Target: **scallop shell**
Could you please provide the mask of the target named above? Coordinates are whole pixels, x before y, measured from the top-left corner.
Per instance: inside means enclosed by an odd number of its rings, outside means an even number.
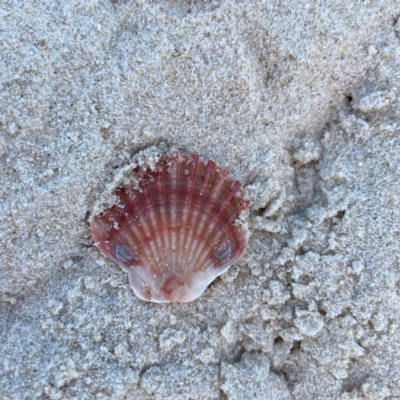
[[[232,179],[227,170],[219,168],[214,161],[203,162],[197,154],[185,155],[175,151],[160,156],[155,166],[143,168],[137,166],[135,170],[139,184],[137,188],[124,184],[114,192],[118,200],[114,206],[93,217],[91,224],[91,230],[95,243],[105,255],[120,265],[129,275],[130,284],[138,298],[156,303],[187,302],[198,298],[212,281],[227,270],[231,265],[242,257],[246,248],[249,236],[247,228],[238,220],[240,213],[248,207],[251,201],[244,197],[240,183]]]

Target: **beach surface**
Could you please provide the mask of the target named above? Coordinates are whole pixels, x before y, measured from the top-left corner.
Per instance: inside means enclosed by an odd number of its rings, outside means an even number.
[[[266,400],[297,399],[400,399],[400,0],[313,1],[279,0],[242,2],[230,0],[114,0],[22,1],[3,0],[0,9],[0,399]],[[137,299],[129,285],[127,274],[95,248],[88,223],[101,196],[138,152],[154,146],[168,146],[215,161],[241,182],[252,203],[246,218],[251,234],[246,255],[212,283],[198,300],[188,303],[154,304]]]

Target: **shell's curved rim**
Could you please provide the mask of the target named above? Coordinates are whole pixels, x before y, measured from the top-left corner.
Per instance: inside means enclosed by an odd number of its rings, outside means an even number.
[[[192,153],[180,150],[174,146],[169,146],[162,144],[158,146],[152,146],[140,151],[133,156],[133,161],[119,169],[112,180],[94,203],[93,209],[89,216],[88,221],[90,225],[94,217],[101,214],[106,210],[118,204],[119,198],[115,195],[116,190],[125,185],[129,185],[134,189],[141,191],[140,183],[141,181],[140,175],[135,171],[139,166],[142,171],[149,169],[155,172],[158,161],[166,155],[172,156],[176,151],[182,162],[184,156],[190,156]],[[239,212],[239,215],[233,223],[244,228],[250,236],[248,224],[249,207]],[[218,169],[227,171],[227,178],[231,178],[234,182],[238,181],[232,177],[230,171],[221,166],[213,160],[209,160],[205,157],[199,156],[199,158],[205,162],[214,161]],[[247,195],[245,189],[242,185],[237,194],[242,196],[245,201],[251,201]]]

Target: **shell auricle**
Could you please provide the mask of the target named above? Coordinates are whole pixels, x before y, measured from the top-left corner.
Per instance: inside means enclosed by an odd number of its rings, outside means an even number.
[[[231,178],[228,171],[219,167],[214,161],[203,162],[197,154],[185,155],[175,150],[159,155],[153,165],[137,166],[133,170],[137,184],[122,183],[114,192],[116,200],[115,204],[94,216],[91,222],[91,231],[95,243],[106,256],[115,262],[129,274],[129,281],[136,295],[143,300],[159,303],[180,302],[188,302],[197,299],[212,281],[243,256],[247,245],[249,234],[245,224],[238,217],[249,205],[250,201],[244,195],[240,183]]]

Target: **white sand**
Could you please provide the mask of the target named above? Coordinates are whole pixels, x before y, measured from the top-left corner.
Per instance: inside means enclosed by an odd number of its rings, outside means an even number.
[[[263,399],[400,399],[400,267],[399,262],[400,216],[400,43],[399,0],[310,1],[282,0],[238,2],[227,0],[118,0],[25,1],[3,0],[0,4],[0,172],[0,281],[0,399]],[[162,142],[218,161],[246,186],[253,203],[249,219],[252,235],[246,256],[193,303],[161,305],[139,301],[129,287],[127,275],[93,246],[87,220],[98,198],[137,151]]]

